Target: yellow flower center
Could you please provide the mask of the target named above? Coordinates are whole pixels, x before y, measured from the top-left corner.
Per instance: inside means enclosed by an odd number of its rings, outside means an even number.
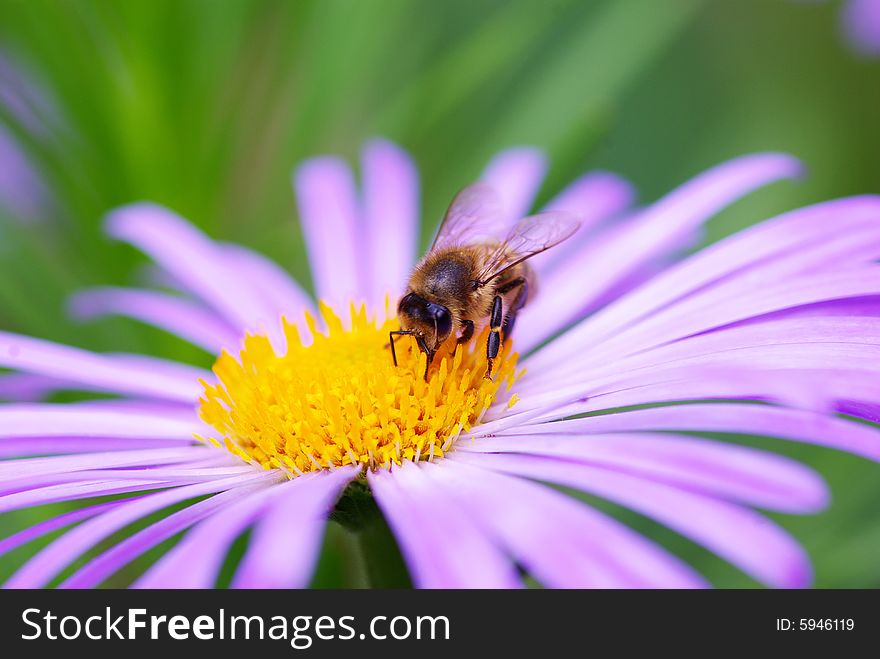
[[[206,391],[200,402],[200,417],[219,433],[219,438],[210,437],[206,440],[266,469],[281,468],[291,476],[352,463],[368,469],[388,468],[403,461],[434,460],[448,452],[459,435],[479,422],[505,382],[509,391],[516,379],[516,355],[505,356],[505,345],[495,362],[493,380],[486,379],[486,331],[468,344],[456,347],[454,338],[437,353],[425,380],[426,357],[409,337],[399,337],[395,343],[399,366],[394,367],[388,341],[390,331],[398,328],[397,320],[371,321],[364,307],[351,309],[351,326],[348,330],[328,306],[320,306],[327,333],[320,332],[313,317],[306,316],[314,342],[304,345],[295,326],[282,320],[288,345],[286,354],[278,355],[266,335],[247,335],[238,359],[224,351],[212,369],[220,381],[214,385],[201,381]]]

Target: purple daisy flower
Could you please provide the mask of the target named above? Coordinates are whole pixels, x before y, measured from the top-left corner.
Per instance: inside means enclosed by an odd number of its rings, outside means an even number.
[[[865,57],[880,57],[880,0],[844,0],[839,16],[839,29],[843,37],[854,52]],[[821,3],[827,0],[798,0],[803,3]]]
[[[32,221],[45,215],[49,206],[49,194],[43,181],[16,136],[0,122],[0,210],[22,221]],[[0,120],[6,114],[25,131],[38,138],[46,138],[48,134],[46,122],[55,117],[54,106],[43,91],[16,65],[10,57],[0,49]]]
[[[134,582],[138,587],[212,587],[232,542],[249,529],[250,541],[231,581],[235,587],[302,587],[309,583],[329,514],[347,486],[370,491],[395,535],[416,587],[516,587],[524,573],[548,587],[700,587],[708,584],[691,566],[605,513],[544,483],[566,486],[632,509],[695,541],[769,587],[801,587],[811,583],[810,561],[795,539],[756,509],[802,515],[826,507],[829,492],[819,474],[790,459],[696,434],[734,433],[811,443],[879,459],[880,431],[846,416],[878,420],[880,329],[880,198],[865,196],[832,201],[785,213],[684,258],[705,220],[755,188],[799,174],[800,163],[780,153],[744,156],[711,169],[646,208],[631,208],[632,188],[613,174],[589,172],[548,204],[581,217],[578,235],[534,260],[542,291],[522,312],[512,344],[504,347],[494,382],[483,378],[485,359],[479,342],[436,361],[430,379],[423,379],[424,355],[400,342],[396,369],[384,342],[397,320],[386,310],[402,291],[417,254],[419,211],[417,170],[407,155],[391,143],[376,141],[364,148],[360,189],[345,162],[321,157],[297,168],[294,185],[320,307],[278,265],[247,249],[213,241],[167,209],[149,203],[126,206],[108,216],[108,232],[151,256],[179,292],[109,288],[85,291],[72,302],[80,317],[120,313],[165,329],[219,357],[212,372],[147,356],[97,353],[0,332],[0,365],[10,370],[1,386],[18,401],[0,406],[0,454],[11,459],[0,463],[0,511],[129,493],[54,517],[0,541],[1,553],[60,529],[68,530],[29,559],[6,583],[7,587],[45,587],[78,558],[142,518],[170,508],[171,512],[91,558],[63,580],[62,587],[96,587],[142,553],[183,532],[182,539]],[[529,212],[547,166],[543,154],[525,147],[501,153],[481,177],[500,194],[509,222]],[[59,388],[112,392],[118,398],[58,405],[20,401]]]
[[[880,0],[848,0],[842,12],[841,21],[841,27],[848,41],[858,53],[872,57],[880,57]]]
[[[47,197],[44,185],[14,137],[0,124],[0,211],[6,211],[14,217],[27,221],[40,216],[43,212]]]

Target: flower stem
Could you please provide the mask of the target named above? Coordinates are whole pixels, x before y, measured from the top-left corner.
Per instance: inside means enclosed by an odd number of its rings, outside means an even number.
[[[351,540],[353,559],[360,563],[356,570],[362,576],[366,586],[372,588],[410,588],[412,584],[402,556],[392,533],[365,482],[359,479],[349,484],[333,511],[332,518],[343,526],[347,530]]]

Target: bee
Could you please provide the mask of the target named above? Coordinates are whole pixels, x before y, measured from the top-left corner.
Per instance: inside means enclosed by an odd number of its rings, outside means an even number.
[[[453,334],[456,338],[455,348],[471,339],[477,327],[488,325],[489,331],[486,348],[488,367],[484,378],[491,379],[493,363],[504,340],[511,336],[518,314],[536,293],[536,276],[526,260],[568,239],[578,230],[579,223],[572,215],[562,212],[548,212],[521,219],[510,227],[503,214],[500,199],[494,189],[482,182],[464,188],[454,199],[446,214],[430,249],[415,267],[397,309],[401,329],[389,332],[389,340],[395,367],[397,363],[394,341],[397,336],[412,336],[427,359],[425,377],[436,352]]]

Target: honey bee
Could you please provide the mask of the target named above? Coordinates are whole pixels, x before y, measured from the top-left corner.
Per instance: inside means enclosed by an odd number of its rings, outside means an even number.
[[[484,378],[491,379],[493,363],[504,340],[511,336],[517,315],[536,293],[536,279],[527,259],[564,241],[577,231],[579,223],[572,215],[562,212],[548,212],[520,219],[511,229],[502,212],[500,200],[494,189],[483,183],[476,183],[464,189],[455,197],[446,214],[430,249],[414,268],[405,293],[398,303],[399,330],[389,332],[389,340],[395,367],[397,363],[394,341],[397,335],[413,336],[419,348],[427,356],[426,379],[430,365],[438,349],[452,334],[456,336],[456,347],[472,338],[477,326],[488,324],[489,330],[486,349],[488,367]]]

